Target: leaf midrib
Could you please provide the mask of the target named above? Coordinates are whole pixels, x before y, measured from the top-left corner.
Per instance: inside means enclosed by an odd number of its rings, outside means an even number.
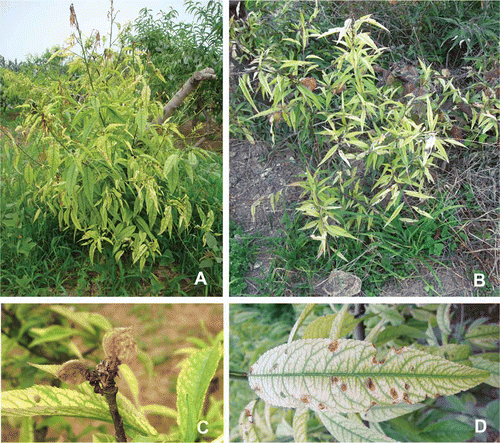
[[[330,377],[334,376],[341,377],[359,378],[363,377],[386,378],[400,378],[404,377],[409,378],[433,378],[454,379],[458,380],[463,379],[473,379],[477,378],[488,377],[488,373],[483,371],[483,375],[466,374],[462,375],[425,373],[401,372],[386,372],[382,373],[372,372],[306,372],[284,373],[251,374],[250,377]]]

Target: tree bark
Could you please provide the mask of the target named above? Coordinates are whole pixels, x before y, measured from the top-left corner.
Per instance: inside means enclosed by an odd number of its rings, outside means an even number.
[[[195,72],[186,82],[182,87],[163,108],[163,113],[152,123],[161,125],[167,118],[171,116],[177,107],[181,105],[184,100],[196,89],[203,80],[212,80],[217,79],[215,72],[212,68],[206,68],[202,70]]]

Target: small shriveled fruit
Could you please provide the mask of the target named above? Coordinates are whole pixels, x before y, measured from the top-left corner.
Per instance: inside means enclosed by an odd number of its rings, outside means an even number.
[[[87,375],[89,372],[89,363],[85,360],[70,360],[62,365],[58,372],[56,374],[58,378],[67,383],[74,385],[82,383],[87,379]]]
[[[127,363],[137,356],[138,352],[138,346],[136,341],[131,332],[131,328],[116,328],[107,332],[104,337],[102,343],[104,352],[107,358],[111,358],[115,357],[119,359],[121,363]]]

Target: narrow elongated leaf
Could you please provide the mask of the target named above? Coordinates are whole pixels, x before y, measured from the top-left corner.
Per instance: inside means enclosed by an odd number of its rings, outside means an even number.
[[[76,163],[72,162],[74,163],[70,163],[66,170],[65,177],[67,193],[71,196],[79,174]]]
[[[146,129],[147,116],[147,112],[145,108],[141,108],[136,115],[135,120],[139,133],[141,137],[144,133]]]
[[[95,180],[93,171],[91,168],[87,167],[88,168],[84,168],[82,177],[83,179],[83,186],[84,192],[90,204],[93,205],[94,185]]]
[[[391,349],[384,359],[379,358],[375,347],[370,343],[362,341],[346,339],[301,339],[286,345],[279,346],[265,353],[250,369],[248,378],[250,386],[262,399],[276,406],[295,408],[304,405],[318,412],[334,412],[351,413],[365,411],[376,405],[385,406],[401,403],[412,404],[430,397],[453,394],[473,387],[488,379],[490,373],[447,361],[440,357],[428,354],[412,348]]]

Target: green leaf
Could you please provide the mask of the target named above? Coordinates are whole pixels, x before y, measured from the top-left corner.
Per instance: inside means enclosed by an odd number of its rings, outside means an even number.
[[[405,325],[399,325],[397,326],[388,326],[381,332],[377,336],[374,342],[375,346],[380,346],[386,343],[396,339],[399,337],[402,337],[406,339],[411,338],[425,338],[425,332],[417,328]]]
[[[467,367],[411,348],[391,349],[385,358],[379,361],[376,348],[370,343],[362,341],[346,339],[301,339],[286,345],[279,346],[265,353],[250,369],[248,379],[251,388],[265,401],[275,406],[296,408],[304,404],[318,412],[336,412],[349,413],[365,411],[376,405],[387,406],[399,403],[413,404],[429,397],[433,398],[439,395],[450,395],[473,387],[487,380],[489,376],[487,372]]]
[[[147,117],[147,113],[146,109],[142,108],[137,112],[135,119],[139,134],[139,136],[141,136],[145,133],[146,129]]]
[[[78,177],[79,172],[77,167],[76,162],[72,161],[74,162],[70,163],[65,172],[65,174],[64,179],[66,183],[66,188],[69,196],[70,195],[71,196]]]
[[[83,169],[82,180],[83,178],[83,186],[84,192],[90,204],[93,205],[94,183],[95,180],[93,172],[91,168],[87,167]]]
[[[404,205],[404,203],[401,203],[394,211],[390,217],[387,221],[384,226],[384,228],[391,224],[392,221],[398,216]]]
[[[332,323],[337,315],[335,314],[331,314],[320,317],[316,319],[307,326],[302,337],[303,339],[320,338],[328,338],[331,328]],[[354,330],[355,326],[362,320],[360,319],[355,319],[353,315],[348,314],[344,320],[340,334],[341,336],[345,336]]]
[[[239,82],[239,86],[243,94],[249,103],[256,112],[258,112],[258,109],[255,104],[253,100],[245,83],[250,81],[248,79],[248,74],[244,74],[246,75],[243,75]]]
[[[497,344],[500,339],[500,325],[476,325],[471,327],[467,333],[465,334],[465,338],[469,341],[474,345],[478,346],[484,349],[497,349]]]
[[[153,404],[148,404],[150,405],[143,406],[140,410],[144,413],[149,413],[157,415],[161,415],[172,418],[178,420],[178,414],[176,410],[161,405]]]
[[[419,192],[414,191],[404,190],[403,192],[408,195],[412,197],[423,199],[430,199],[435,198]]]
[[[89,322],[90,313],[86,312],[75,312],[69,308],[65,306],[59,305],[51,305],[50,310],[66,318],[79,325],[85,329],[92,334],[95,334],[95,330],[90,321]]]
[[[127,383],[134,399],[135,404],[139,406],[139,387],[137,379],[127,364],[121,364],[119,368],[121,374]]]
[[[90,119],[87,120],[85,125],[82,131],[80,141],[85,142],[88,136],[92,130],[95,124],[98,120],[98,115],[94,114],[92,114],[90,118]]]
[[[30,163],[29,162],[25,164],[24,171],[24,176],[26,183],[30,186],[34,185],[33,184],[34,178],[34,172],[32,167]]]
[[[442,304],[438,306],[436,314],[436,320],[442,335],[442,340],[443,344],[448,344],[448,337],[451,333],[450,318],[450,314],[451,304],[444,305],[446,304]]]
[[[60,164],[59,145],[55,144],[51,144],[47,149],[47,160],[48,158],[49,168],[50,168],[48,173],[49,177],[54,177],[58,169]]]
[[[295,323],[289,335],[288,343],[289,343],[294,340],[294,339],[299,327],[301,326],[305,319],[309,314],[311,312],[314,310],[315,304],[309,304],[304,306],[304,308],[301,314]]]
[[[344,237],[351,238],[355,240],[358,240],[354,236],[349,233],[344,229],[338,226],[329,225],[325,225],[325,227],[327,231],[331,236],[335,238],[338,237]]]
[[[92,434],[92,443],[116,443],[116,437],[112,435],[95,432],[95,433]]]
[[[431,423],[421,431],[426,440],[424,441],[441,442],[464,442],[469,440],[474,437],[474,430],[470,424],[462,422],[458,420],[440,420],[437,422]]]
[[[181,371],[178,378],[177,385],[177,408],[179,415],[178,421],[181,440],[186,443],[193,442],[198,437],[197,425],[201,413],[204,400],[210,381],[215,373],[222,354],[222,350],[220,344],[199,351],[183,362]]]
[[[360,420],[358,421],[346,418],[342,415],[330,413],[320,412],[319,416],[322,422],[335,439],[340,442],[390,442],[394,441],[375,429],[366,427]]]
[[[32,347],[39,345],[43,343],[58,341],[74,335],[83,335],[83,332],[72,328],[55,325],[42,329],[38,328],[33,328],[32,332],[40,336],[32,341],[29,346]]]
[[[178,171],[179,155],[177,154],[171,154],[166,161],[164,166],[163,173],[167,180],[170,192],[174,192],[178,184],[179,180],[179,169]]]
[[[23,417],[21,421],[19,433],[19,441],[22,442],[33,442],[35,441],[34,432],[35,427],[34,426],[33,418],[31,417]]]
[[[430,346],[416,345],[416,349],[421,349],[430,354],[437,355],[442,357],[448,360],[455,361],[459,362],[467,359],[471,354],[471,346],[467,344],[447,344],[442,346]]]
[[[304,442],[308,441],[307,434],[307,423],[309,411],[305,406],[301,408],[297,409],[294,415],[292,424],[293,428],[294,440],[296,442]]]
[[[476,368],[490,372],[490,378],[485,382],[494,387],[500,388],[500,364],[498,360],[498,354],[492,354],[497,358],[490,360],[484,357],[490,356],[490,354],[482,354],[484,355],[473,356],[469,358],[475,368]]]

